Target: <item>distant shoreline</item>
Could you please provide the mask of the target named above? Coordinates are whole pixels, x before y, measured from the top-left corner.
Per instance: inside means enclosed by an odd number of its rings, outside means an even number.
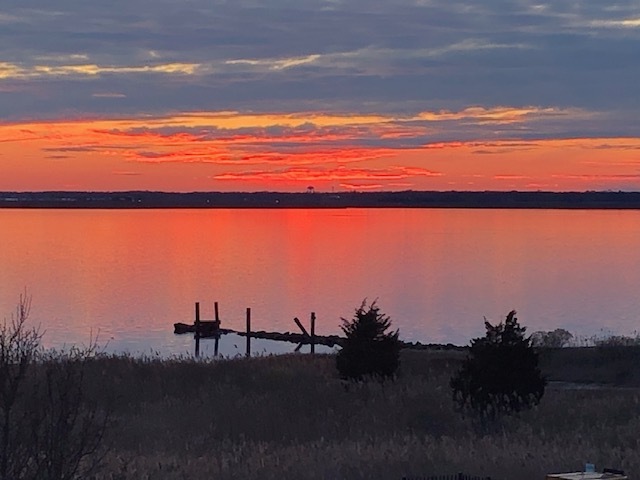
[[[498,191],[476,192],[448,191],[354,192],[326,193],[240,192],[202,192],[180,193],[141,191],[123,192],[0,192],[0,208],[88,209],[142,209],[213,208],[264,209],[323,208],[327,209],[344,208],[472,208],[495,209],[640,209],[640,192],[502,192]]]

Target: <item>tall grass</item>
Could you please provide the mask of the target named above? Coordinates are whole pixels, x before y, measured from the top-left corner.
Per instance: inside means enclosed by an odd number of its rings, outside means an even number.
[[[489,436],[476,433],[470,423],[454,411],[448,381],[464,357],[464,352],[403,351],[399,378],[393,382],[349,384],[339,380],[335,367],[335,357],[299,355],[201,362],[186,359],[166,360],[102,357],[91,363],[89,394],[100,399],[107,385],[116,423],[107,440],[111,447],[105,468],[93,480],[229,478],[255,479],[286,478],[332,479],[384,478],[464,472],[500,479],[543,479],[546,473],[581,470],[585,462],[624,469],[633,475],[640,475],[640,390],[633,388],[569,389],[550,388],[537,408],[504,422]],[[554,380],[574,381],[578,366],[565,377],[563,367],[572,362],[553,353],[543,353],[544,372]],[[562,355],[574,355],[580,357],[582,349],[562,349]],[[596,363],[583,363],[583,377]]]

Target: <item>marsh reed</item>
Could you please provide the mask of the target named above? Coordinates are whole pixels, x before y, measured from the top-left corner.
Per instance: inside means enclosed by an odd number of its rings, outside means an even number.
[[[402,353],[400,376],[395,381],[346,384],[337,377],[334,355],[291,355],[218,361],[139,359],[124,357],[102,357],[94,361],[89,392],[99,398],[108,386],[115,422],[107,438],[110,448],[104,468],[93,480],[234,478],[253,479],[299,478],[312,479],[386,479],[462,472],[499,479],[541,480],[547,472],[578,471],[589,461],[599,467],[620,467],[636,477],[640,474],[640,393],[632,373],[639,368],[640,350],[627,351],[611,360],[609,370],[603,363],[609,354],[587,349],[567,349],[543,353],[542,366],[552,383],[538,407],[517,417],[505,419],[492,433],[480,433],[454,410],[448,383],[463,358],[464,352],[423,351]],[[582,382],[595,370],[597,381],[609,384],[593,388],[555,388],[553,381]]]

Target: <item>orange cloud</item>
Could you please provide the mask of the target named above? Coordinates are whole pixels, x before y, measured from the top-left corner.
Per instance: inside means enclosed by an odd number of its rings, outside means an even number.
[[[281,170],[267,171],[229,172],[216,175],[212,178],[219,180],[256,180],[269,182],[274,181],[317,181],[370,180],[397,180],[414,177],[434,177],[441,176],[441,173],[414,167],[391,167],[384,169],[354,169],[341,166],[334,169],[324,169],[290,168]]]
[[[528,107],[516,107],[500,106],[495,108],[475,107],[470,107],[456,112],[444,110],[433,112],[427,111],[419,113],[413,120],[425,120],[433,122],[462,120],[473,121],[479,124],[503,124],[514,123],[559,116],[583,117],[590,114],[582,110],[578,109],[545,108],[532,106]]]
[[[522,175],[510,175],[506,174],[504,175],[494,175],[493,178],[497,180],[520,180],[530,178],[530,177]]]
[[[173,152],[153,152],[145,151],[141,152],[133,151],[121,153],[123,156],[134,162],[151,164],[170,163],[208,163],[222,165],[308,165],[328,163],[349,163],[394,156],[396,152],[392,149],[368,148],[336,148],[332,150],[314,150],[298,152],[279,152],[267,151],[255,153],[240,149],[228,149],[211,147]]]
[[[152,73],[194,75],[201,66],[200,64],[186,63],[174,63],[130,66],[124,65],[104,65],[80,63],[76,64],[60,65],[44,65],[26,66],[15,63],[4,62],[0,62],[0,80],[7,79],[17,79],[34,78],[52,76],[66,76],[91,77],[98,76],[102,74],[111,74]]]
[[[640,174],[574,174],[555,174],[550,176],[553,178],[560,179],[566,179],[587,181],[598,180],[640,180]]]
[[[0,190],[63,189],[70,184],[86,190],[148,189],[180,191],[271,187],[296,189],[308,182],[333,182],[332,187],[343,185],[381,185],[385,188],[446,189],[535,189],[542,186],[559,190],[609,188],[640,189],[640,156],[640,138],[496,139],[494,128],[485,139],[481,130],[473,130],[475,140],[458,139],[443,141],[450,134],[444,126],[441,133],[430,126],[386,115],[270,114],[245,114],[234,112],[195,112],[168,116],[54,121],[0,123]],[[459,118],[456,128],[474,119],[511,119],[535,117],[535,109],[505,109],[471,109],[439,115],[444,118]],[[553,116],[555,110],[541,113]]]
[[[360,184],[344,183],[340,183],[340,187],[344,188],[344,189],[353,191],[362,190],[370,190],[381,189],[385,186],[381,184]]]

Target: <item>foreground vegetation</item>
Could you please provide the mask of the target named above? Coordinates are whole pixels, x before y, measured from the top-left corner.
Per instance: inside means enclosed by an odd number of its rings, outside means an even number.
[[[373,305],[366,309],[364,302],[351,321],[343,321],[346,341],[339,355],[297,355],[198,361],[187,357],[168,360],[96,354],[96,347],[49,353],[41,348],[39,331],[26,326],[31,300],[24,294],[11,320],[0,323],[0,480],[98,480],[224,478],[298,478],[339,479],[416,477],[460,472],[497,479],[543,479],[546,473],[579,470],[587,462],[626,470],[632,478],[640,473],[640,345],[615,340],[589,348],[541,348],[534,351],[512,311],[499,325],[486,324],[487,336],[473,341],[470,349],[400,351],[397,331],[387,333],[391,321]]]
[[[402,351],[400,375],[395,381],[347,384],[338,377],[333,356],[295,355],[209,362],[101,357],[88,364],[86,397],[100,399],[108,387],[113,423],[104,441],[110,448],[103,469],[91,479],[284,478],[399,478],[403,476],[463,472],[500,479],[541,479],[549,472],[580,470],[587,461],[602,467],[619,467],[637,477],[640,471],[640,393],[637,373],[640,350],[634,346],[606,351],[595,348],[550,350],[542,353],[541,364],[551,383],[539,406],[517,417],[507,417],[491,434],[479,433],[455,411],[448,382],[465,357],[462,351]],[[575,382],[593,378],[610,384],[601,388],[557,388],[554,381]]]

